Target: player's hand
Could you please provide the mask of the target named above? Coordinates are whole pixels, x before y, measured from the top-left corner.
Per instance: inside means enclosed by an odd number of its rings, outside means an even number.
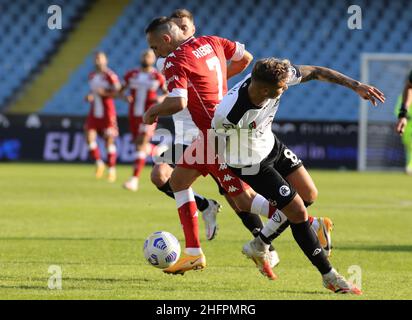
[[[90,103],[92,103],[94,100],[94,96],[92,94],[88,94],[85,98],[86,101]]]
[[[358,95],[362,97],[363,99],[368,100],[375,106],[377,106],[377,100],[383,103],[384,103],[386,98],[385,97],[383,92],[372,86],[365,84],[361,84],[354,89],[358,94]]]
[[[407,123],[407,118],[403,117],[399,119],[396,126],[396,132],[402,136],[405,130]]]
[[[129,103],[133,103],[133,99],[134,100],[132,95],[129,95],[125,97],[125,100]]]
[[[152,113],[151,109],[150,109],[144,113],[143,118],[143,122],[146,124],[150,125],[156,122],[157,118],[157,115]]]

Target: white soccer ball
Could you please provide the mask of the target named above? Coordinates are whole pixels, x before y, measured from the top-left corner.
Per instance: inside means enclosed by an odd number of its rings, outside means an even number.
[[[163,231],[155,232],[148,236],[144,243],[143,249],[145,258],[149,263],[157,268],[164,269],[171,266],[179,259],[181,251],[180,243],[175,236],[168,232]]]

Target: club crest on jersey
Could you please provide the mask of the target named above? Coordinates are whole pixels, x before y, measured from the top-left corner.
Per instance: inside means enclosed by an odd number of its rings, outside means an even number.
[[[256,128],[256,123],[254,120],[253,122],[249,124],[249,130],[257,129]]]
[[[168,61],[165,67],[165,69],[169,69],[170,67],[174,66],[172,62],[169,61],[169,63]]]

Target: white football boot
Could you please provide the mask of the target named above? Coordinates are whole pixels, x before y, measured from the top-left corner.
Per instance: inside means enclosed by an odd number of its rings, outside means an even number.
[[[211,240],[214,239],[217,234],[217,231],[218,227],[216,217],[218,212],[220,212],[222,207],[218,202],[212,199],[208,199],[208,203],[209,203],[208,207],[202,212],[202,218],[205,224],[205,228],[206,236],[207,240]]]

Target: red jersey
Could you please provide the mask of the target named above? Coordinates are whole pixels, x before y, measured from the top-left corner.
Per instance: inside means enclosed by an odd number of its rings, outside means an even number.
[[[110,97],[103,97],[98,94],[97,91],[100,88],[108,90],[114,89],[116,87],[121,86],[117,75],[109,69],[105,72],[94,72],[90,73],[89,78],[89,84],[91,92],[93,95],[94,99],[91,103],[91,107],[90,111],[89,116],[93,118],[101,119],[105,118],[106,119],[116,117],[116,111],[114,101],[114,99]]]
[[[165,59],[164,69],[169,97],[183,97],[188,99],[188,108],[191,114],[193,120],[197,127],[203,131],[210,129],[216,106],[218,105],[227,91],[227,60],[240,60],[244,54],[244,46],[238,43],[222,38],[214,36],[204,36],[197,38],[192,37],[187,40]]]
[[[137,68],[127,72],[124,78],[126,84],[131,90],[131,94],[133,99],[129,105],[129,117],[143,117],[143,114],[156,102],[157,96],[157,90],[165,85],[165,79],[161,73],[154,69],[150,72],[144,72]]]

